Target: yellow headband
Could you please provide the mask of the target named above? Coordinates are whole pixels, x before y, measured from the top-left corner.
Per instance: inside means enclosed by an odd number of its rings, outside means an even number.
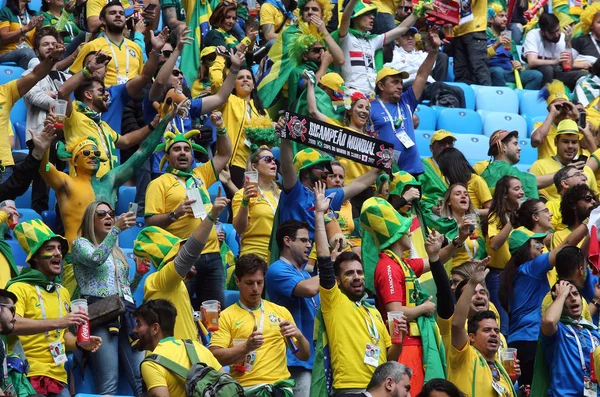
[[[73,158],[75,158],[80,151],[85,147],[89,145],[94,146],[95,148],[96,144],[94,141],[87,139],[76,145],[73,151]]]

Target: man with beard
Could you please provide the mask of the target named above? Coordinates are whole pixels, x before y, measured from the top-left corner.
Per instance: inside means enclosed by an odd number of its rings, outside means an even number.
[[[262,298],[267,264],[263,259],[255,254],[245,254],[236,261],[235,272],[235,280],[240,292],[240,300],[220,313],[219,329],[212,334],[210,350],[221,364],[232,366],[231,376],[245,388],[247,396],[291,396],[294,383],[287,366],[286,349],[291,349],[298,360],[305,361],[309,359],[311,349],[307,340],[296,326],[292,315],[285,307],[277,305]]]
[[[551,249],[557,247],[571,232],[585,221],[589,216],[592,210],[598,205],[597,196],[586,184],[582,184],[571,187],[563,195],[560,209],[563,224],[567,227],[555,231],[552,236],[551,243]],[[584,242],[580,242],[577,246],[581,247]]]
[[[124,32],[126,25],[125,11],[120,1],[112,0],[102,8],[99,18],[102,23],[103,31],[98,38],[87,43],[83,46],[69,70],[73,73],[79,73],[83,68],[83,61],[90,51],[101,51],[109,53],[112,57],[107,66],[107,72],[104,83],[109,87],[118,84],[123,84],[142,73],[144,63],[142,55],[142,51],[139,45],[125,37]]]
[[[530,169],[531,173],[538,176],[548,176],[553,178],[555,173],[565,166],[572,165],[587,178],[587,184],[597,196],[598,190],[596,179],[593,171],[583,162],[576,159],[580,150],[580,145],[583,135],[580,131],[576,122],[569,119],[559,122],[556,134],[554,138],[557,154],[551,158],[540,159],[534,162]],[[560,195],[557,190],[555,185],[551,184],[540,192],[548,200],[555,200],[560,199]]]
[[[435,339],[435,321],[433,317],[436,305],[432,301],[432,299],[420,285],[418,279],[422,274],[429,271],[431,266],[442,266],[440,251],[444,236],[434,231],[430,234],[425,242],[425,249],[429,258],[423,259],[419,258],[409,259],[403,256],[404,252],[412,248],[410,228],[413,222],[412,217],[401,216],[388,202],[380,198],[369,198],[363,205],[360,217],[361,225],[371,236],[379,252],[379,260],[375,269],[374,278],[375,291],[378,298],[378,308],[384,319],[389,321],[386,314],[393,311],[403,312],[409,323],[409,331],[404,338],[402,352],[398,361],[412,369],[413,375],[411,382],[411,391],[416,394],[420,392],[425,379],[444,377],[443,365],[445,358],[442,350],[433,355],[430,350],[437,350]],[[448,249],[455,248],[458,244],[450,243]],[[424,354],[424,348],[428,344],[430,351]]]
[[[555,79],[562,81],[569,89],[573,90],[578,79],[586,75],[587,71],[569,69],[565,71],[564,64],[569,60],[571,67],[574,67],[573,56],[573,52],[570,48],[570,44],[572,32],[571,26],[564,26],[564,34],[561,30],[559,20],[554,14],[544,13],[539,17],[539,28],[530,30],[525,37],[522,51],[529,68],[535,70],[539,70],[543,76],[542,84],[545,85]]]
[[[224,372],[220,364],[208,349],[195,340],[191,340],[176,338],[174,330],[178,312],[176,308],[170,301],[163,299],[148,300],[134,311],[134,315],[136,319],[136,327],[134,331],[139,339],[136,348],[141,351],[151,352],[141,364],[141,375],[148,392],[148,397],[159,397],[182,396],[186,395],[185,384],[178,375],[170,370],[171,364],[175,364],[189,371],[194,363],[193,359],[219,371]]]
[[[451,342],[448,352],[448,380],[455,384],[462,392],[472,396],[490,396],[517,397],[511,380],[497,357],[497,352],[501,345],[501,336],[496,314],[489,310],[473,311],[471,315],[472,298],[477,287],[485,283],[485,277],[489,271],[485,269],[485,264],[479,264],[464,287],[461,297],[457,303],[452,321]],[[517,364],[514,369],[519,373]],[[464,328],[467,321],[467,329]]]
[[[319,295],[319,279],[318,275],[313,276],[304,269],[312,244],[308,236],[308,224],[294,220],[289,220],[280,225],[276,233],[276,240],[280,254],[280,259],[270,265],[266,274],[266,287],[271,301],[288,309],[305,337],[309,340],[313,340],[314,323],[317,310],[320,304]],[[309,395],[314,356],[314,345],[310,343],[311,355],[308,361],[299,360],[288,350],[287,355],[287,363],[292,377],[296,382],[294,389],[294,396],[305,397]]]
[[[370,397],[411,397],[411,392],[410,380],[412,377],[412,373],[411,369],[400,363],[393,361],[389,361],[377,367],[366,389],[365,396]]]
[[[89,320],[87,314],[79,311],[70,313],[71,294],[60,284],[63,258],[69,249],[67,239],[53,233],[48,226],[39,220],[20,222],[13,231],[20,245],[27,254],[26,260],[30,266],[24,268],[20,275],[10,280],[6,289],[16,295],[17,301],[15,305],[16,320],[12,334],[18,336],[30,365],[30,369],[27,375],[31,384],[37,393],[62,397],[70,396],[67,384],[67,373],[64,366],[67,361],[66,352],[79,348],[93,352],[99,348],[102,342],[101,338],[91,335],[89,344],[78,344],[76,336],[66,328],[80,325]],[[53,354],[58,350],[59,354]]]
[[[12,332],[16,321],[15,316],[17,299],[16,295],[9,291],[0,288],[0,335],[10,335]],[[8,374],[4,373],[5,369],[7,369],[7,364],[6,360],[7,350],[3,339],[0,337],[0,382],[1,390],[5,390],[7,388],[6,379]]]
[[[576,286],[565,280],[561,280],[552,287],[553,302],[543,316],[541,330],[541,345],[548,370],[547,375],[536,371],[532,395],[546,395],[550,397],[567,396],[598,396],[597,384],[591,381],[591,373],[598,369],[596,360],[596,368],[592,368],[591,354],[600,346],[600,334],[595,326],[582,317],[582,298]],[[540,391],[534,392],[536,382],[546,375],[549,381],[547,393]],[[593,353],[595,357],[597,361],[597,353]]]

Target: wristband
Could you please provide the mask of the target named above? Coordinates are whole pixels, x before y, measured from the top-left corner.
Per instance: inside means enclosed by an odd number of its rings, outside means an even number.
[[[215,224],[217,223],[216,219],[212,217],[210,213],[207,213],[206,218],[208,219]]]
[[[81,72],[86,79],[90,78],[91,77],[91,73],[87,67],[85,67],[81,69]]]
[[[152,54],[157,55],[155,56],[159,57],[161,56],[161,52],[156,50],[156,49],[153,48],[150,52]]]
[[[244,197],[241,203],[241,206],[244,207],[248,207],[249,205],[249,199],[248,199]]]
[[[586,225],[587,226],[589,222],[589,217],[587,217],[587,218],[583,220],[582,224]]]
[[[592,303],[596,308],[600,310],[600,302],[599,302],[594,299],[589,302]]]
[[[227,135],[227,131],[226,127],[222,127],[224,128],[218,128],[216,129],[217,135],[223,136]]]
[[[150,131],[153,131],[155,128],[150,122],[147,126]]]
[[[239,73],[240,69],[236,69],[232,68],[229,71],[229,73],[235,74]]]
[[[251,44],[252,40],[248,37],[244,37],[241,41],[241,43],[247,46],[249,46]]]

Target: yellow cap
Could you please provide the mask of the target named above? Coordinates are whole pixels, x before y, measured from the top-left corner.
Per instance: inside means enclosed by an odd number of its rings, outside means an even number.
[[[566,119],[558,123],[556,135],[567,134],[573,134],[578,135],[579,140],[583,139],[583,135],[580,131],[578,126],[576,122],[570,119]]]
[[[200,59],[211,54],[216,53],[216,47],[214,46],[207,46],[201,51],[200,55]]]
[[[442,129],[440,130],[435,131],[435,132],[432,136],[430,142],[431,145],[435,142],[443,140],[447,138],[453,138],[455,142],[457,140],[456,139],[451,132]]]
[[[377,83],[384,78],[388,76],[393,76],[400,75],[401,79],[406,79],[409,77],[409,73],[405,71],[398,71],[397,69],[390,67],[383,67],[377,74],[376,79],[376,83]]]
[[[321,77],[320,82],[322,85],[333,90],[334,91],[339,91],[341,87],[344,83],[344,79],[337,73],[333,72],[330,72]]]

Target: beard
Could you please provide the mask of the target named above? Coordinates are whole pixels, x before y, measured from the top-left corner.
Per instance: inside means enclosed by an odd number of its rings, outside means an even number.
[[[119,34],[123,33],[125,26],[125,24],[122,25],[124,26],[119,26],[111,22],[107,21],[106,20],[105,26],[106,24],[106,30],[111,33]]]

